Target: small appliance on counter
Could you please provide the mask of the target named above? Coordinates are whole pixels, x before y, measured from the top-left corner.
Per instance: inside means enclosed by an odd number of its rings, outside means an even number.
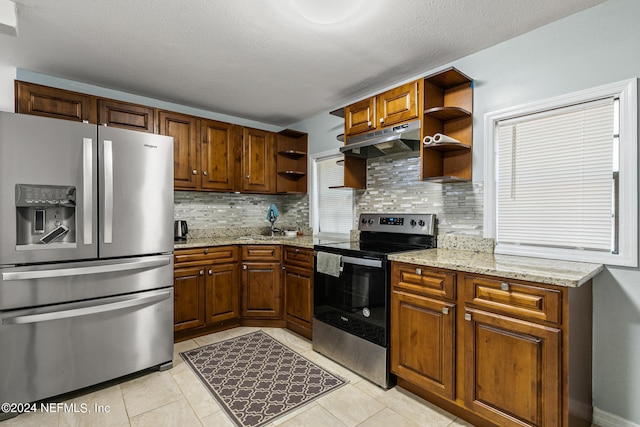
[[[187,238],[188,229],[187,222],[184,220],[175,220],[174,223],[174,242],[186,242]]]

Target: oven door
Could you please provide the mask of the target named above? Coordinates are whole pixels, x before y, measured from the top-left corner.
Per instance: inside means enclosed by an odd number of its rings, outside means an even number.
[[[339,277],[321,273],[316,270],[314,274],[314,316],[317,321],[323,322],[384,347],[388,347],[388,262],[380,259],[373,259],[342,256],[342,268]]]

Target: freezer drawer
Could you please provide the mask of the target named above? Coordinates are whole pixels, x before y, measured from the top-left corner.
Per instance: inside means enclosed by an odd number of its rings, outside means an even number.
[[[0,311],[77,301],[169,287],[173,285],[173,255],[163,255],[120,259],[38,265],[17,267],[0,269]]]
[[[48,398],[79,389],[172,361],[173,353],[173,288],[157,290],[95,300],[29,309],[0,312],[0,398],[0,402],[26,403]]]

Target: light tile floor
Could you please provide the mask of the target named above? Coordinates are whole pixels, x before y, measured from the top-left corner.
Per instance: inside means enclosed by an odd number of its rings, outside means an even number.
[[[56,413],[28,413],[0,423],[0,427],[29,426],[39,427],[76,426],[88,427],[117,426],[189,426],[220,427],[233,426],[219,405],[179,356],[180,352],[258,330],[258,328],[240,327],[178,343],[174,347],[174,368],[164,372],[155,372],[93,391],[66,401],[69,409],[74,402],[79,410],[84,407],[92,410],[97,405],[109,409],[108,413],[80,413],[63,409]],[[364,427],[416,427],[420,426],[439,427],[474,427],[464,421],[403,389],[396,387],[386,391],[317,353],[312,350],[311,342],[285,329],[271,328],[261,328],[265,332],[322,367],[348,380],[348,384],[326,395],[271,423],[268,427],[312,427],[316,426],[331,427],[359,426]]]

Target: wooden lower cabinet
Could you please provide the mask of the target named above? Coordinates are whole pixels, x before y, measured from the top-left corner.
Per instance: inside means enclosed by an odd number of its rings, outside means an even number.
[[[242,250],[242,317],[249,318],[282,319],[281,264],[281,247],[274,245],[243,245]]]
[[[288,328],[309,339],[312,339],[313,295],[314,259],[313,254],[313,250],[289,247],[285,247],[283,251],[283,270],[282,279],[285,302],[284,303],[284,315]]]
[[[176,250],[174,255],[175,259],[174,268],[174,330],[176,341],[208,333],[218,329],[234,326],[239,323],[240,308],[239,303],[239,279],[238,248],[234,246],[221,246],[223,247]]]
[[[404,292],[393,289],[391,299],[392,303],[391,310],[391,371],[397,375],[407,379],[427,390],[451,399],[455,398],[455,340],[455,304]]]
[[[186,268],[176,268],[174,271],[174,331],[179,331],[204,326],[205,322],[205,299],[204,295],[205,291],[205,273],[203,267],[190,267]]]
[[[475,310],[466,310],[465,317],[468,324],[465,328],[465,362],[464,366],[465,404],[476,413],[503,426],[561,426],[561,416],[562,402],[560,398],[561,388],[561,331],[555,328]]]
[[[392,262],[391,322],[391,369],[398,377],[398,384],[478,426],[572,427],[577,426],[590,426],[592,418],[591,386],[592,308],[592,286],[590,281],[577,288],[555,286]],[[453,299],[439,298],[438,295],[454,295]]]

